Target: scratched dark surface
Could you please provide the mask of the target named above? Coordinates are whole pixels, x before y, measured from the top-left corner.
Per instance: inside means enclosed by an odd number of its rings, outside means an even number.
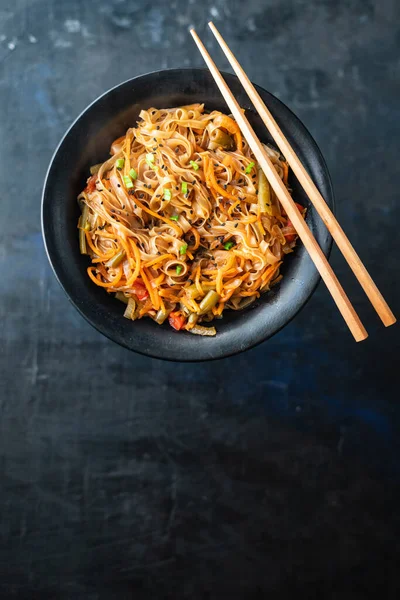
[[[81,600],[138,599],[256,599],[293,597],[297,593],[320,599],[398,598],[399,522],[400,480],[399,327],[384,329],[336,251],[331,260],[367,327],[371,338],[356,346],[322,284],[301,314],[277,336],[254,350],[229,360],[202,364],[168,364],[122,350],[92,329],[70,305],[52,274],[43,249],[40,230],[40,194],[46,168],[61,135],[80,111],[103,91],[136,74],[167,67],[203,65],[186,29],[194,23],[223,68],[230,70],[204,26],[209,17],[217,23],[253,80],[275,93],[299,115],[319,143],[330,168],[336,193],[338,216],[395,311],[399,314],[399,264],[400,8],[399,0],[200,1],[150,2],[106,0],[0,0],[0,168],[2,187],[0,207],[0,335],[0,599]]]

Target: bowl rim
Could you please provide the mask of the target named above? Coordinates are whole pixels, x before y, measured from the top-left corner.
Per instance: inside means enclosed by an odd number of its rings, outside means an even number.
[[[167,356],[162,356],[138,349],[134,349],[124,342],[113,338],[106,328],[93,320],[86,314],[65,289],[64,285],[59,276],[55,263],[52,259],[48,246],[45,230],[45,200],[48,183],[52,168],[59,151],[72,130],[82,117],[95,105],[108,95],[121,87],[144,77],[154,76],[167,72],[171,73],[184,71],[209,72],[208,67],[196,67],[184,66],[153,70],[125,80],[106,90],[86,106],[71,123],[62,136],[52,155],[45,175],[41,197],[41,229],[44,246],[47,257],[55,277],[69,301],[86,321],[100,333],[113,342],[131,351],[153,359],[175,362],[193,363],[220,360],[231,357],[252,349],[265,342],[278,333],[294,319],[307,304],[315,292],[322,278],[317,271],[315,282],[310,289],[308,296],[296,309],[284,323],[274,330],[272,334],[247,345],[246,348],[238,348],[234,350],[221,353],[217,356],[194,358],[171,358]],[[261,86],[253,83],[257,89],[258,88],[270,95],[288,111],[302,126],[314,145],[314,152],[323,168],[326,184],[330,191],[331,209],[334,214],[336,210],[336,201],[331,176],[327,164],[318,144],[303,122],[282,100]],[[328,231],[327,248],[322,250],[329,261],[334,239]],[[222,76],[234,77],[238,79],[236,75],[222,70],[220,72]]]

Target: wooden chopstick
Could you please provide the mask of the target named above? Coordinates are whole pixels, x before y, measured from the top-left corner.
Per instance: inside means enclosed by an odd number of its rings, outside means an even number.
[[[356,341],[361,341],[369,337],[350,301],[329,264],[325,256],[295,204],[288,191],[272,164],[262,145],[222,76],[193,28],[190,32],[202,55],[214,79],[242,132],[267,178],[303,243],[332,296],[337,306]]]
[[[366,294],[385,326],[389,326],[397,322],[395,317],[354,248],[298,157],[275,120],[241,66],[219,32],[212,22],[209,22],[209,26],[258,113],[274,139],[318,213],[325,224]]]

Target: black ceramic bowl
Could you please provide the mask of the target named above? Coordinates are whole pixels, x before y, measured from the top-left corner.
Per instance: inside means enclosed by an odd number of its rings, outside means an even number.
[[[185,332],[176,332],[167,323],[160,327],[150,319],[131,322],[123,318],[123,308],[120,302],[92,283],[87,275],[88,257],[79,254],[77,223],[79,210],[76,198],[85,185],[90,165],[104,161],[109,153],[110,144],[136,122],[141,109],[152,107],[170,107],[204,101],[207,110],[219,110],[229,114],[229,110],[207,69],[175,69],[150,73],[125,82],[107,92],[89,106],[77,119],[64,136],[53,157],[45,181],[42,203],[42,226],[44,239],[49,259],[58,280],[72,303],[91,324],[110,339],[132,350],[154,357],[171,360],[194,361],[215,359],[241,352],[269,338],[287,324],[305,304],[312,294],[319,280],[317,271],[300,242],[294,253],[286,256],[282,268],[283,279],[272,291],[262,295],[258,301],[241,312],[225,311],[223,319],[216,321],[217,336],[204,338]],[[323,158],[313,138],[295,115],[278,99],[258,86],[258,91],[292,145],[328,203],[333,207],[333,194],[329,174]],[[330,236],[294,177],[290,180],[295,200],[308,208],[306,220],[323,251],[328,256],[331,244]],[[260,139],[265,142],[271,141],[265,129],[237,78],[229,74],[224,74],[226,81],[241,105]]]

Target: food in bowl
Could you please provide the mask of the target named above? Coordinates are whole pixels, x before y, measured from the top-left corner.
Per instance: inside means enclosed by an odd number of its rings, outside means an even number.
[[[124,316],[133,320],[148,316],[161,325],[167,318],[172,328],[202,335],[216,335],[215,327],[202,325],[220,317],[226,309],[239,310],[249,305],[281,279],[279,270],[285,255],[293,251],[297,235],[233,118],[218,111],[205,112],[203,104],[193,104],[176,108],[142,110],[136,127],[131,128],[111,144],[111,156],[103,163],[93,166],[85,188],[78,197],[82,212],[78,222],[80,251],[92,260],[87,272],[92,281],[126,304]],[[264,146],[283,182],[288,188],[288,164],[278,151],[269,146]],[[303,216],[306,209],[297,205]]]

